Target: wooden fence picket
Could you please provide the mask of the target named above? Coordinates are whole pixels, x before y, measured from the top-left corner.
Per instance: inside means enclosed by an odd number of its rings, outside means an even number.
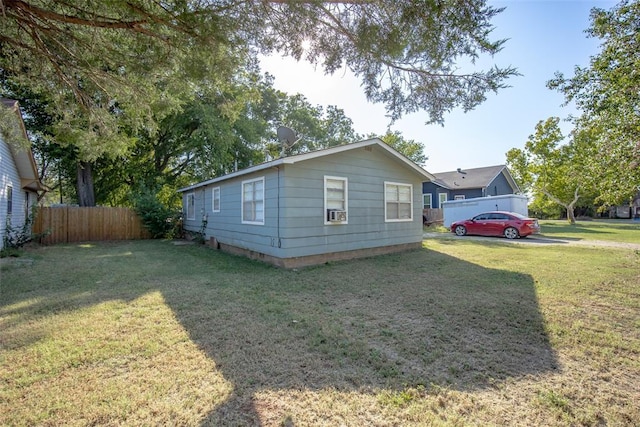
[[[64,206],[60,207],[39,207],[33,226],[33,232],[38,234],[46,232],[50,233],[41,239],[41,243],[46,244],[69,243],[87,241],[127,240],[148,239],[150,235],[143,225],[137,214],[131,208],[115,207],[79,207]]]

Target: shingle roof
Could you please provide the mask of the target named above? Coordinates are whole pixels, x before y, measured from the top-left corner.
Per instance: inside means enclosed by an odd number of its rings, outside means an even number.
[[[504,164],[495,166],[467,169],[459,169],[455,171],[436,173],[432,174],[437,178],[435,182],[449,189],[462,189],[485,188],[501,173],[507,168]]]
[[[241,170],[233,173],[208,180],[177,190],[179,192],[189,191],[193,189],[229,179],[234,178],[258,171],[270,168],[284,164],[293,164],[312,159],[324,156],[367,147],[377,146],[390,156],[418,174],[425,180],[433,180],[434,176],[419,166],[378,138],[374,138],[315,151],[282,158],[270,161]]]

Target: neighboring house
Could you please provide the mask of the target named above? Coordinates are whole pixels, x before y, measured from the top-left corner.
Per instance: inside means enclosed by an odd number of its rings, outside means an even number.
[[[14,228],[22,227],[33,205],[37,204],[39,192],[44,192],[45,188],[39,178],[36,165],[27,137],[26,131],[17,101],[0,98],[0,108],[4,109],[3,113],[10,112],[10,114],[3,114],[0,132],[0,248],[2,248],[7,224]]]
[[[512,194],[520,193],[519,188],[505,165],[499,165],[465,170],[460,169],[450,172],[434,173],[435,180],[423,183],[423,209],[442,209],[441,203],[445,201]]]
[[[609,218],[621,218],[625,219],[632,218],[636,220],[640,220],[640,190],[633,198],[629,204],[614,206],[609,209]]]
[[[287,268],[318,264],[333,260],[361,257],[422,247],[422,182],[433,179],[433,176],[380,140],[375,138],[360,142],[278,159],[187,187],[179,190],[183,196],[184,229],[191,232],[198,232],[204,227],[205,238],[214,246],[233,253],[241,254]]]

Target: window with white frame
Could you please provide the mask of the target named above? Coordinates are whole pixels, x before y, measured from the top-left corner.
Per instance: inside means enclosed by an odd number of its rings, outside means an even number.
[[[212,212],[220,212],[220,187],[215,187],[213,188],[212,189]]]
[[[251,224],[264,224],[264,177],[242,182],[242,223]]]
[[[186,208],[186,212],[185,212],[187,220],[195,220],[195,193],[188,193],[184,196],[186,197],[186,202],[185,206]]]
[[[465,195],[455,195],[454,198],[454,200],[465,200]]]
[[[7,186],[7,215],[12,215],[13,211],[13,190],[12,186]]]
[[[407,184],[390,182],[385,182],[385,221],[412,221],[412,195],[413,193],[411,184]]]
[[[325,223],[346,223],[348,218],[347,212],[348,210],[348,182],[347,178],[330,176],[324,176],[324,195],[325,217]]]
[[[442,208],[442,203],[447,201],[447,194],[445,193],[439,193],[439,208],[443,209]]]
[[[431,209],[432,207],[432,194],[423,194],[423,209]]]

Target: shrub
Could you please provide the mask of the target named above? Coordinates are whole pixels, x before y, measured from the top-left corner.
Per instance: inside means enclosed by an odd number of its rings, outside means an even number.
[[[134,200],[134,209],[141,219],[145,228],[149,231],[153,238],[173,238],[178,237],[181,233],[181,213],[164,205],[153,192],[145,192],[136,196]]]
[[[15,256],[19,254],[18,250],[28,243],[34,240],[45,236],[49,234],[49,231],[36,234],[32,233],[32,227],[37,211],[37,206],[34,205],[25,220],[24,224],[20,227],[14,227],[11,222],[11,218],[7,218],[5,233],[3,237],[3,247],[0,251],[0,257]]]

